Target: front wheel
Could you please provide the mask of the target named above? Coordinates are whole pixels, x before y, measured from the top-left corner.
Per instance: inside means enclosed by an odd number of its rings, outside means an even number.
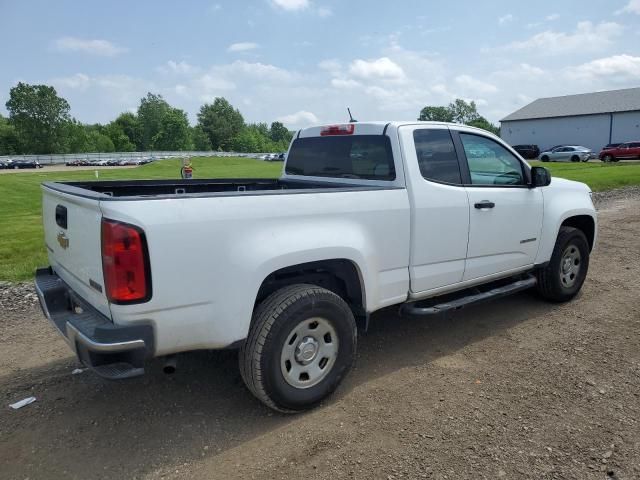
[[[606,163],[608,163],[613,161],[613,159],[612,155],[606,154],[608,155],[603,155],[605,156],[601,159]]]
[[[564,302],[572,299],[580,290],[586,278],[589,264],[589,245],[585,235],[582,231],[572,227],[561,227],[556,242],[550,261],[547,266],[537,271],[537,290],[542,297],[548,300],[556,302]]]
[[[349,306],[335,293],[315,285],[299,284],[282,288],[269,296],[256,308],[248,338],[240,350],[239,360],[242,377],[249,390],[261,401],[272,409],[286,413],[290,413],[307,409],[316,405],[334,391],[352,367],[355,358],[357,334],[355,321]]]
[[[571,162],[579,162],[580,160],[580,158],[576,155],[575,155],[571,157]]]
[[[549,162],[549,157],[545,155],[541,157],[541,161],[544,162]]]

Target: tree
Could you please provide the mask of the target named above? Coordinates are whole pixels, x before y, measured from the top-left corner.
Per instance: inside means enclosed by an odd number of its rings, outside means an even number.
[[[484,129],[496,135],[500,135],[500,128],[489,122],[485,117],[479,116],[478,118],[466,124],[468,125]]]
[[[208,151],[212,150],[211,142],[210,142],[209,138],[200,125],[191,128],[191,136],[195,151]]]
[[[154,149],[163,150],[187,150],[192,147],[191,140],[189,123],[185,112],[176,108],[171,108],[165,112],[161,119],[158,133],[152,139],[152,144]]]
[[[82,152],[89,152],[93,153],[104,152],[111,152],[115,151],[114,143],[112,141],[110,137],[100,132],[96,129],[92,129],[87,133],[86,140],[86,144],[85,148]]]
[[[229,150],[233,139],[240,133],[244,126],[244,120],[240,112],[236,109],[224,98],[219,97],[214,100],[213,104],[204,104],[201,108],[198,114],[198,124],[208,136],[213,149],[218,149]]]
[[[69,113],[70,107],[67,101],[63,98],[58,96],[56,91],[53,87],[45,85],[31,85],[20,82],[10,90],[10,97],[5,106],[9,112],[9,119],[15,130],[19,146],[22,153],[52,153],[57,151],[62,140],[61,135],[65,125],[70,119]]]
[[[450,103],[448,108],[452,115],[454,121],[461,124],[468,124],[473,121],[478,119],[479,115],[477,111],[476,105],[474,101],[468,103],[461,99],[457,99],[452,103]]]
[[[120,152],[128,152],[136,150],[136,146],[125,132],[121,125],[115,121],[111,121],[103,130],[105,135],[109,137],[114,145],[115,151]]]
[[[18,139],[13,125],[4,117],[0,114],[0,155],[10,155],[19,153]]]
[[[162,120],[167,113],[171,108],[169,104],[165,101],[161,95],[153,94],[149,92],[145,97],[141,99],[138,109],[138,120],[140,124],[141,134],[141,139],[140,146],[142,150],[152,150],[154,138],[160,132]]]
[[[418,120],[421,121],[432,121],[449,122],[453,122],[453,112],[449,108],[442,106],[425,106],[421,111]]]
[[[280,122],[271,122],[271,125],[269,135],[270,139],[274,142],[284,142],[288,144],[291,140],[292,136],[291,132]]]
[[[113,122],[119,127],[128,138],[131,143],[135,146],[134,150],[143,151],[142,133],[142,128],[139,119],[135,114],[128,112],[119,115]]]

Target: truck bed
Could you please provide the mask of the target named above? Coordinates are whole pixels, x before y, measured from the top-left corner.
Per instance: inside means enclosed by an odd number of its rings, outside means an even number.
[[[278,179],[245,179],[241,179],[161,180],[86,181],[80,182],[45,182],[45,186],[57,191],[92,198],[104,198],[104,194],[110,197],[150,197],[165,198],[180,195],[209,196],[223,196],[251,192],[255,194],[276,193],[292,193],[299,192],[316,193],[329,190],[346,191],[379,189],[390,188],[373,185],[342,183],[303,181],[298,181]]]

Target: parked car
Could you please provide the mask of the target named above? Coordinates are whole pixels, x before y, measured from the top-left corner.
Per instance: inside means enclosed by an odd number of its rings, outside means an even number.
[[[10,162],[9,160],[0,160],[0,169],[7,169],[9,168]]]
[[[540,153],[540,148],[536,145],[516,145],[512,148],[517,151],[523,158],[528,159],[536,159]]]
[[[43,184],[43,221],[50,266],[36,272],[36,288],[43,310],[85,365],[101,376],[114,379],[142,375],[147,357],[167,357],[168,367],[174,369],[175,353],[203,349],[239,348],[240,372],[249,390],[267,406],[285,413],[314,407],[337,387],[355,362],[359,328],[365,331],[371,313],[396,304],[405,315],[426,317],[534,287],[542,297],[555,302],[571,300],[583,286],[596,236],[596,214],[587,184],[551,177],[546,167],[530,167],[508,144],[485,130],[457,124],[403,122],[372,122],[308,127],[298,132],[289,149],[280,179],[250,179],[99,181]]]
[[[640,159],[640,141],[635,141],[633,142],[626,142],[610,148],[603,148],[599,155],[600,159],[605,162],[616,162],[625,159]]]
[[[10,163],[8,168],[15,169],[27,169],[36,168],[34,169],[42,168],[42,165],[38,161],[32,160],[14,160]]]
[[[285,157],[285,153],[276,153],[272,154],[266,155],[264,160],[267,161],[284,161]]]
[[[555,161],[587,162],[591,157],[592,151],[586,147],[580,146],[558,146],[558,147],[545,151],[540,154],[540,158],[542,162]]]

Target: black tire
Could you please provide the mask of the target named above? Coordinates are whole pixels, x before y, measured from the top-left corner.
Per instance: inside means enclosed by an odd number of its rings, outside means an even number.
[[[549,161],[549,157],[545,155],[541,157],[541,161],[543,162],[547,162]]]
[[[607,154],[603,156],[602,161],[606,163],[612,162],[614,157],[611,155]]]
[[[576,155],[575,155],[571,157],[571,162],[579,162],[580,160],[580,158]]]
[[[537,289],[539,294],[547,300],[555,302],[567,302],[577,295],[585,281],[588,270],[590,248],[586,237],[581,230],[571,227],[561,227],[554,248],[549,265],[537,271]],[[574,278],[568,279],[572,283],[568,285],[562,277],[571,273],[569,269],[564,270],[565,262],[573,247],[579,255],[579,268]]]
[[[285,413],[293,413],[314,407],[334,391],[350,370],[355,359],[357,337],[356,324],[351,310],[344,300],[334,293],[318,286],[303,284],[298,284],[285,287],[275,292],[268,297],[255,309],[249,334],[240,351],[239,362],[242,377],[249,390],[261,401],[272,409]],[[298,388],[287,380],[281,361],[286,342],[292,332],[306,321],[319,317],[330,324],[337,337],[337,352],[328,370],[317,384],[311,386]]]

